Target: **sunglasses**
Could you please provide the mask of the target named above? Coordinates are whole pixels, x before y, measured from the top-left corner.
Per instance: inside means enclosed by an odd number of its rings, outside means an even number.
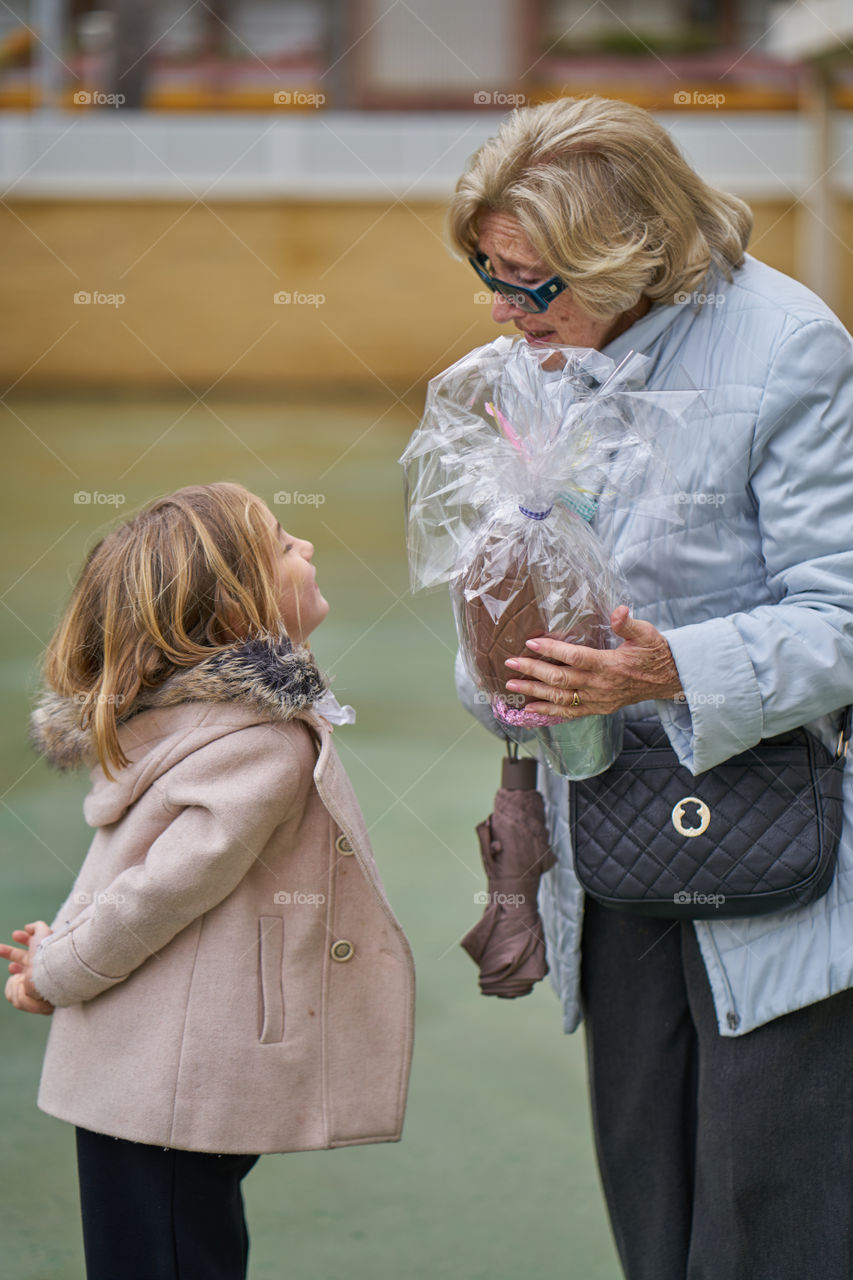
[[[550,304],[568,285],[556,274],[537,288],[531,288],[503,281],[494,277],[486,268],[491,265],[488,255],[479,252],[474,256],[469,256],[468,260],[482,282],[493,292],[499,293],[513,305],[527,313],[535,314],[545,312]]]

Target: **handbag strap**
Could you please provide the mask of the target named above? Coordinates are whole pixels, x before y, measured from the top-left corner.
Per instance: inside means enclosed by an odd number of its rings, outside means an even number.
[[[835,757],[836,761],[845,760],[847,756],[851,733],[851,713],[853,713],[853,704],[847,706],[844,712],[836,749]]]

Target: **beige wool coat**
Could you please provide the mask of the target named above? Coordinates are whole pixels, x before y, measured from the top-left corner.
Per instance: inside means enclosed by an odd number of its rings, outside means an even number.
[[[324,720],[311,706],[324,689],[309,653],[273,636],[215,654],[148,693],[143,707],[119,726],[120,742],[131,763],[110,781],[95,763],[83,814],[96,833],[78,877],[33,962],[34,985],[55,1005],[38,1099],[40,1109],[67,1122],[124,1139],[189,1150],[226,1153],[293,1151],[400,1140],[413,1042],[414,967],[408,943],[385,897],[361,812]],[[93,763],[90,735],[79,728],[75,701],[48,693],[33,716],[33,742],[59,769]]]

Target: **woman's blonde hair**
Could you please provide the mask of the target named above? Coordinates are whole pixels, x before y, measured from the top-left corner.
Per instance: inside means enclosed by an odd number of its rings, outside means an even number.
[[[565,279],[577,304],[589,314],[603,320],[636,306],[642,296],[666,303],[700,288],[713,264],[731,279],[731,270],[741,264],[754,219],[744,201],[707,185],[685,160],[667,132],[646,110],[619,100],[593,97],[562,99],[514,111],[474,156],[458,184],[448,212],[451,241],[467,256],[477,253],[480,215],[487,210],[514,216],[550,273]]]
[[[109,766],[124,767],[128,762],[118,742],[116,710],[125,719],[142,687],[157,687],[179,669],[192,666],[239,639],[284,629],[276,588],[276,551],[265,503],[238,484],[223,482],[184,488],[152,502],[100,541],[90,552],[44,659],[45,682],[59,694],[75,697],[80,705],[80,727],[90,727],[100,763],[109,778]]]

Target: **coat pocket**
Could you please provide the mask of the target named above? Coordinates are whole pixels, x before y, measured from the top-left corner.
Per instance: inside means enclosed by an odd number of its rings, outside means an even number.
[[[284,1034],[283,946],[284,921],[280,916],[261,916],[259,920],[258,964],[259,986],[259,1040],[262,1044],[281,1042]]]

